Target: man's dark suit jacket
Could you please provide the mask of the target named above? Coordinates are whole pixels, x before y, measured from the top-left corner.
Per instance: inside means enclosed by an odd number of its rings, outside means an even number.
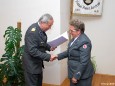
[[[42,71],[43,63],[43,59],[44,61],[48,61],[50,60],[50,56],[52,55],[46,53],[46,50],[50,51],[50,47],[47,43],[47,34],[46,36],[45,32],[42,31],[38,24],[39,23],[35,23],[31,25],[28,29],[25,36],[25,44],[23,58],[22,58],[24,70],[32,74],[40,74]]]
[[[66,51],[62,53],[58,54],[58,60],[60,60],[68,57],[68,77],[70,78],[75,77],[77,79],[85,79],[93,75],[94,73],[94,69],[90,59],[91,57],[91,49],[92,47],[91,42],[87,36],[86,36],[84,33],[80,35],[74,42],[70,47],[70,45],[72,41],[72,39],[68,45],[68,47],[67,51]]]

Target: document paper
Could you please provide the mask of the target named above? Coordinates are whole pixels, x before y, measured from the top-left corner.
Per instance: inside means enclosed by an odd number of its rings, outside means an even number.
[[[53,40],[47,43],[52,47],[56,47],[67,41],[69,39],[67,31],[61,35],[57,37]]]

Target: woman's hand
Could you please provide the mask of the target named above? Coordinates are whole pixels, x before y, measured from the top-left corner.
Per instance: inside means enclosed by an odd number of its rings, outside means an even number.
[[[77,83],[77,79],[73,77],[72,80],[73,83]]]

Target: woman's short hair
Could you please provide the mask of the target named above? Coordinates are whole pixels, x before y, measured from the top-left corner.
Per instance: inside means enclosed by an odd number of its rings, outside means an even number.
[[[85,29],[85,26],[83,22],[77,19],[73,19],[68,23],[73,26],[74,26],[74,27],[76,31],[79,30],[82,32],[80,33],[84,33]]]

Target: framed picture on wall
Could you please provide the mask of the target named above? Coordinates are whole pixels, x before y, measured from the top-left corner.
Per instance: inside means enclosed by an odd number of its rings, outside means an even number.
[[[72,6],[71,4],[72,7],[71,12],[72,10],[72,14],[83,15],[89,15],[98,16],[102,15],[102,12],[103,0],[72,0],[72,4],[71,2]]]

